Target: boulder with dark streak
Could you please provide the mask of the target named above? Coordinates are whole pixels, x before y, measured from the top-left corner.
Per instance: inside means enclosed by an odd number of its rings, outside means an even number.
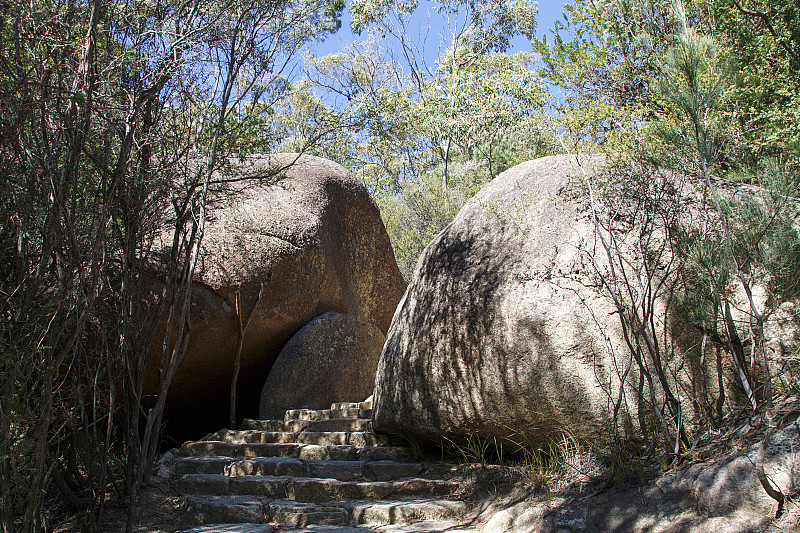
[[[171,387],[165,416],[171,435],[196,436],[228,424],[230,386],[239,327],[234,309],[235,293],[240,291],[242,320],[253,313],[244,335],[238,386],[237,415],[254,419],[258,414],[259,397],[266,378],[283,345],[312,319],[329,311],[347,314],[370,324],[385,334],[405,286],[377,207],[364,186],[342,166],[319,157],[290,154],[251,157],[238,164],[242,175],[261,175],[277,167],[287,167],[278,183],[261,184],[256,180],[245,180],[211,203],[199,261],[194,278],[190,342]],[[151,360],[147,392],[154,390],[158,364]]]

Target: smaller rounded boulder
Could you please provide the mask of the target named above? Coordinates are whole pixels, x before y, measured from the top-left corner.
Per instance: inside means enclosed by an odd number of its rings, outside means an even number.
[[[285,410],[302,408],[317,409],[327,409],[331,403],[345,401],[359,401],[372,395],[378,361],[385,338],[380,329],[364,320],[345,314],[334,312],[327,312],[311,321],[296,333],[283,348],[272,368],[262,390],[259,413],[260,419],[278,418]]]

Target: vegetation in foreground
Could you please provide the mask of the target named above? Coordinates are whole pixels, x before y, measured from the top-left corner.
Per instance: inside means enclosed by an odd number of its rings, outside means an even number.
[[[0,160],[4,177],[0,184],[0,525],[4,533],[46,531],[65,514],[81,511],[88,527],[99,522],[110,496],[130,501],[130,527],[159,442],[160,410],[184,343],[163,347],[158,397],[142,398],[147,332],[152,330],[153,307],[162,308],[182,339],[188,334],[188,297],[194,263],[202,240],[206,201],[224,192],[223,176],[232,154],[288,149],[325,155],[353,170],[373,192],[382,208],[402,271],[409,277],[420,251],[482,184],[515,163],[549,153],[607,152],[612,172],[584,184],[594,199],[593,212],[610,263],[621,267],[603,278],[631,340],[629,348],[654,395],[644,449],[669,464],[691,455],[704,435],[724,434],[739,413],[758,414],[764,422],[766,443],[778,420],[772,406],[777,396],[800,393],[797,353],[783,353],[778,368],[767,347],[783,340],[768,337],[776,315],[794,310],[800,288],[797,200],[800,190],[800,7],[792,0],[575,0],[547,38],[534,39],[536,7],[533,2],[434,2],[430,5],[451,32],[441,40],[409,31],[416,2],[352,1],[353,28],[366,39],[328,57],[308,58],[303,76],[290,76],[303,45],[339,28],[342,2],[317,0],[117,2],[109,0],[51,1],[0,5]],[[708,355],[735,369],[734,380],[721,380],[722,402],[698,402],[699,426],[684,425],[670,359],[660,354],[652,318],[653,287],[674,290],[706,335]],[[683,232],[671,225],[685,213],[660,178],[665,168],[690,181],[707,203],[707,217]],[[627,231],[656,226],[667,231],[668,242],[645,241],[634,264],[620,265],[619,238]],[[532,51],[512,53],[508,36],[528,38]],[[723,193],[726,182],[747,186],[754,194],[734,197]],[[152,292],[153,278],[168,280],[162,292]],[[157,254],[159,239],[167,241],[167,254]]]

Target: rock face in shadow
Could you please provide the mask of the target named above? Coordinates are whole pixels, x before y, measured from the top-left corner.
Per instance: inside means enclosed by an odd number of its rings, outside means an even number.
[[[196,436],[228,425],[229,395],[238,328],[234,304],[236,291],[240,291],[242,320],[252,311],[252,318],[244,334],[238,389],[238,417],[257,417],[260,394],[266,378],[282,347],[309,321],[331,310],[369,323],[385,334],[405,287],[377,207],[364,186],[342,166],[318,157],[279,154],[252,157],[239,164],[236,172],[248,176],[264,174],[268,168],[288,166],[279,182],[267,186],[255,180],[244,181],[210,205],[208,222],[194,281],[190,343],[171,388],[165,417],[173,435],[186,428],[185,436]],[[149,386],[153,390],[156,376],[151,372]]]
[[[358,402],[372,395],[377,364],[385,338],[384,334],[375,326],[360,319],[340,313],[328,312],[310,322],[291,338],[280,353],[262,390],[259,414],[260,419],[273,419],[282,417],[284,411],[292,409],[325,409],[335,402]]]
[[[476,195],[423,252],[406,293],[395,314],[378,366],[374,404],[375,430],[427,439],[456,439],[469,435],[521,438],[544,441],[567,429],[578,438],[599,439],[608,434],[612,405],[609,394],[619,392],[610,348],[624,354],[619,322],[612,304],[592,284],[584,252],[595,234],[590,219],[570,197],[571,180],[591,171],[599,159],[585,159],[579,168],[573,156],[553,156],[523,163],[501,174]],[[635,412],[635,390],[629,390],[620,412]]]
[[[760,444],[754,444],[744,451],[730,456],[719,462],[708,466],[697,465],[688,471],[679,482],[690,487],[697,496],[700,509],[711,516],[724,516],[739,512],[760,516],[774,516],[777,509],[777,502],[771,498],[761,486],[757,476],[757,467]],[[796,494],[800,484],[800,419],[796,421],[772,436],[764,456],[764,471],[773,487],[785,495]]]

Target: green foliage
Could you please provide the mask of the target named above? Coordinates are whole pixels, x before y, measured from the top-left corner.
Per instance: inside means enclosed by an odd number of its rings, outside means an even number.
[[[478,2],[461,0],[438,0],[433,4],[433,8],[445,17],[457,19],[461,28],[453,41],[454,45],[468,49],[476,53],[503,52],[507,50],[510,44],[510,39],[519,34],[533,40],[536,27],[537,3],[526,0],[486,0]],[[418,2],[413,0],[353,0],[350,9],[352,15],[351,28],[355,33],[374,32],[383,36],[392,35],[399,37],[401,29],[408,27],[410,17],[418,6]]]
[[[437,167],[446,183],[451,163],[473,161],[487,166],[493,176],[508,163],[495,161],[494,157],[512,142],[542,146],[538,116],[544,104],[544,88],[533,68],[533,56],[525,53],[507,54],[508,39],[517,35],[532,37],[535,26],[536,3],[521,0],[513,2],[441,2],[434,6],[451,27],[451,42],[440,41],[442,52],[435,68],[428,67],[422,50],[415,45],[410,32],[411,17],[417,3],[355,2],[351,5],[354,29],[370,34],[369,40],[351,45],[342,52],[321,58],[309,58],[309,75],[316,88],[335,98],[334,107],[351,136],[351,147],[347,152],[350,166],[377,196],[395,194],[408,182],[417,182],[426,173]]]
[[[797,120],[800,100],[800,6],[792,0],[765,1],[761,0],[738,0],[734,1],[706,0],[697,3],[701,9],[707,10],[706,27],[725,46],[736,61],[737,78],[732,99],[736,104],[730,117],[743,134],[746,165],[755,166],[761,158],[797,159],[800,136]]]
[[[697,232],[687,239],[686,252],[689,267],[694,275],[691,290],[694,305],[700,313],[697,318],[715,323],[725,301],[733,303],[740,275],[744,275],[751,286],[761,286],[767,288],[768,300],[764,301],[765,314],[769,314],[784,303],[797,299],[800,294],[800,236],[797,229],[798,209],[796,203],[800,193],[797,176],[774,162],[768,162],[753,180],[758,186],[746,192],[724,200],[724,215],[727,222],[728,237],[720,225]]]
[[[531,40],[535,37],[536,21],[538,10],[538,3],[527,0],[491,0],[480,2],[469,2],[462,0],[442,0],[438,9],[443,12],[458,16],[462,16],[469,22],[466,30],[459,36],[458,47],[466,49],[474,53],[483,54],[489,52],[506,52],[510,45],[510,39],[514,36],[519,35]]]
[[[556,20],[551,41],[545,35],[535,43],[534,49],[542,58],[541,75],[564,91],[563,99],[555,99],[551,104],[555,112],[562,140],[570,151],[594,151],[606,141],[625,135],[650,118],[657,110],[650,96],[651,85],[658,76],[658,62],[664,49],[670,42],[670,29],[675,24],[670,8],[671,0],[612,0],[601,2],[577,0],[566,5],[563,20]]]
[[[709,300],[700,306],[714,315],[721,313],[723,304],[732,305],[736,286],[742,285],[750,300],[751,311],[757,321],[784,302],[797,297],[800,267],[795,266],[800,242],[796,227],[797,215],[798,177],[775,161],[763,160],[751,181],[756,188],[731,196],[730,192],[719,191],[711,180],[711,174],[719,170],[725,144],[732,144],[738,133],[730,119],[730,100],[737,96],[730,64],[721,46],[708,36],[701,35],[689,27],[684,13],[679,10],[678,14],[683,23],[676,36],[675,43],[667,49],[662,65],[663,75],[657,85],[656,102],[662,102],[663,118],[653,123],[650,128],[656,138],[664,142],[670,155],[657,162],[684,172],[688,170],[700,176],[718,217],[717,226],[705,228],[687,242],[689,264],[706,284],[694,287]],[[770,290],[765,309],[756,309],[750,292],[753,286],[762,286]],[[717,323],[717,316],[711,316],[712,323]]]
[[[368,28],[375,26],[383,26],[388,18],[393,16],[401,18],[410,15],[417,7],[419,3],[415,0],[355,0],[351,3],[350,10],[352,17],[351,24],[351,28],[354,33],[360,34]],[[384,27],[383,32],[387,30]]]
[[[666,102],[657,95],[673,93],[664,84],[690,82],[706,92],[705,97],[723,98],[716,102],[705,102],[715,108],[718,137],[707,141],[716,144],[717,157],[713,164],[726,172],[755,167],[762,158],[778,158],[790,163],[797,159],[798,129],[798,92],[800,61],[800,6],[789,0],[779,2],[704,0],[677,2],[670,0],[611,0],[604,2],[578,0],[565,6],[565,19],[556,22],[552,39],[543,38],[536,43],[536,51],[542,55],[544,76],[566,91],[564,100],[552,103],[560,118],[565,141],[573,147],[591,151],[591,146],[622,143],[646,124],[671,120],[680,101]],[[680,75],[679,54],[686,56],[687,46],[699,46],[705,49],[692,52],[695,61],[700,61],[697,81],[671,78],[670,72]],[[694,32],[699,37],[692,43],[685,40],[686,31]],[[588,142],[574,143],[575,134],[583,136]],[[710,76],[717,80],[712,88]]]
[[[444,443],[451,453],[455,453],[463,465],[479,464],[484,467],[491,462],[497,461],[501,465],[503,464],[504,448],[502,441],[498,441],[497,437],[482,437],[478,435],[468,434],[461,444],[445,437]]]
[[[485,169],[473,163],[457,164],[452,173],[452,179],[445,188],[440,175],[433,173],[425,174],[419,183],[407,183],[400,194],[380,197],[378,201],[382,216],[392,243],[399,268],[405,279],[409,282],[421,253],[437,234],[449,224],[461,208],[489,178]]]
[[[366,41],[349,45],[342,52],[307,60],[310,89],[333,100],[330,113],[337,116],[350,141],[341,136],[336,150],[326,151],[354,172],[378,199],[402,272],[408,278],[422,249],[451,219],[484,182],[518,162],[561,150],[542,114],[546,99],[544,86],[534,67],[534,55],[522,52],[507,54],[513,36],[534,37],[537,4],[528,0],[467,2],[447,0],[435,3],[433,7],[452,33],[438,42],[440,54],[434,67],[427,65],[423,51],[414,41],[412,18],[417,2],[354,1],[351,5],[353,31],[369,34]]]
[[[468,434],[458,439],[444,438],[440,444],[442,453],[456,458],[466,468],[469,476],[477,475],[478,480],[500,476],[523,483],[527,489],[533,492],[548,492],[554,489],[585,484],[600,473],[601,462],[612,467],[610,454],[578,442],[568,431],[559,438],[542,443],[539,439],[533,440],[524,435],[518,435],[509,427],[512,434],[505,438]],[[625,482],[632,476],[630,456],[615,458],[626,463],[620,470]],[[487,491],[498,499],[498,486],[494,484]]]
[[[422,93],[416,117],[422,133],[428,135],[430,144],[438,147],[452,142],[463,158],[484,161],[491,167],[494,162],[489,149],[505,139],[518,138],[525,133],[529,123],[538,120],[537,114],[544,104],[544,95],[541,81],[532,68],[532,57],[527,53],[477,55],[465,48],[448,50],[440,61],[438,72],[440,76],[432,80]]]

